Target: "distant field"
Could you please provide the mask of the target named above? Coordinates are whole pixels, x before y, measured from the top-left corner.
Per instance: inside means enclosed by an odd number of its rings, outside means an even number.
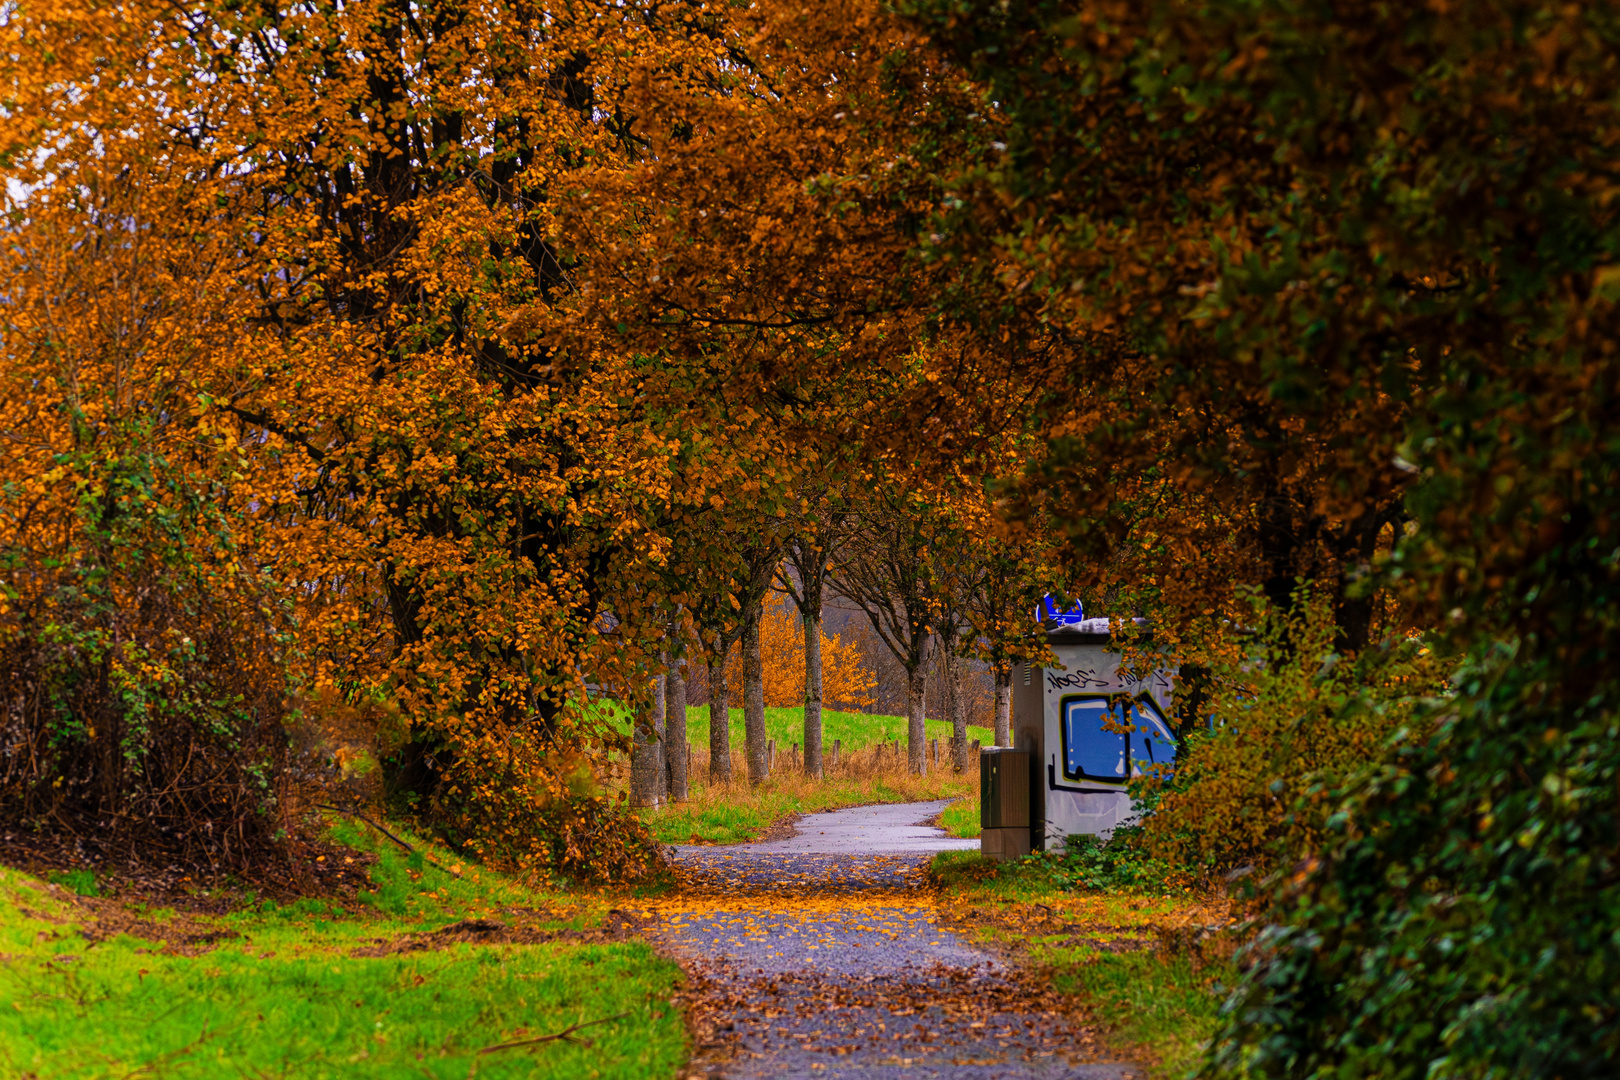
[[[829,752],[834,739],[840,739],[845,751],[861,750],[881,741],[905,740],[907,721],[903,716],[876,715],[825,710],[823,714],[823,745]],[[776,739],[779,754],[793,744],[803,744],[803,711],[802,707],[766,708],[767,736]],[[709,737],[709,711],[707,706],[694,706],[687,709],[688,742],[706,751]],[[730,710],[731,747],[740,750],[744,736],[743,710],[734,708]],[[940,737],[942,744],[951,734],[951,725],[945,721],[927,720],[925,729],[928,738]],[[994,729],[969,725],[967,738],[980,740],[983,745],[993,745]]]
[[[657,837],[667,843],[734,843],[755,838],[763,829],[793,814],[869,803],[961,799],[971,802],[971,823],[965,819],[968,812],[953,805],[947,813],[947,828],[957,831],[977,828],[977,764],[971,761],[966,774],[953,774],[943,746],[951,727],[943,721],[926,721],[926,737],[941,739],[941,763],[936,767],[931,761],[926,776],[911,776],[903,758],[890,754],[878,762],[869,752],[858,759],[854,756],[882,742],[905,741],[905,717],[826,711],[823,715],[824,749],[830,755],[834,739],[841,741],[840,768],[821,779],[807,777],[787,764],[790,747],[803,741],[803,708],[771,708],[766,710],[767,732],[777,743],[777,764],[769,779],[757,786],[748,785],[742,754],[744,741],[742,709],[730,709],[730,737],[734,782],[711,787],[707,778],[709,725],[707,706],[688,708],[688,738],[692,751],[691,798],[687,802],[642,812]],[[992,729],[969,725],[967,737],[989,744],[993,737]]]

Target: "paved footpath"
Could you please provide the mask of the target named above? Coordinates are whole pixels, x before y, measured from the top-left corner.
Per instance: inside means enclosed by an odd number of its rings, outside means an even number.
[[[1101,1059],[1090,1050],[1094,1036],[1054,1012],[1055,998],[1019,979],[1011,968],[941,926],[923,868],[937,851],[977,848],[977,841],[955,840],[925,824],[949,803],[935,802],[857,808],[805,816],[792,838],[759,844],[675,849],[674,860],[686,887],[682,896],[655,911],[650,935],[692,973],[699,1045],[686,1076],[743,1080],[809,1077],[845,1080],[1127,1080],[1141,1073],[1128,1063]]]

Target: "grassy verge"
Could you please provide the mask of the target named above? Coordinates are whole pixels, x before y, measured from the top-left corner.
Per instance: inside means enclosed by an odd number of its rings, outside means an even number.
[[[770,826],[791,815],[875,803],[927,801],[959,797],[977,786],[977,776],[955,776],[947,772],[915,777],[896,767],[856,776],[815,780],[793,773],[775,775],[754,789],[741,779],[727,785],[695,784],[689,801],[645,813],[645,819],[660,841],[667,843],[737,843],[754,839]]]
[[[1054,988],[1083,1000],[1093,1017],[1106,1026],[1110,1042],[1149,1062],[1155,1075],[1168,1079],[1184,1077],[1197,1065],[1215,1029],[1225,989],[1236,977],[1229,963],[1220,960],[1206,961],[1202,956],[1168,955],[1158,952],[1113,953],[1083,946],[1067,948],[1040,942],[1031,951],[1031,961],[1051,970]]]
[[[432,856],[460,874],[445,872],[344,826],[340,838],[380,855],[371,875],[376,888],[345,904],[309,898],[291,904],[257,903],[229,915],[208,917],[92,899],[14,871],[0,869],[0,998],[0,1075],[57,1079],[117,1076],[342,1078],[671,1077],[687,1057],[682,1021],[669,996],[678,971],[642,943],[606,940],[586,929],[600,919],[603,903],[538,893],[438,852]],[[488,924],[444,925],[467,919],[491,919],[561,940],[527,944],[479,944]],[[490,1050],[609,1016],[619,1018],[578,1031],[575,1041],[556,1039]]]
[[[976,783],[974,789],[967,795],[947,807],[942,816],[942,826],[948,834],[960,838],[975,838],[981,835],[979,798]]]
[[[947,763],[922,777],[911,776],[891,752],[877,753],[877,745],[905,739],[906,718],[832,711],[824,713],[824,743],[829,761],[834,738],[842,742],[838,769],[829,768],[825,779],[811,779],[794,769],[787,748],[803,741],[803,708],[767,708],[767,729],[777,743],[776,767],[770,779],[757,787],[748,786],[740,754],[743,743],[742,710],[730,710],[734,782],[712,786],[707,779],[708,716],[706,706],[688,709],[688,735],[692,749],[691,797],[688,802],[645,812],[644,818],[660,841],[667,843],[736,843],[756,839],[762,832],[791,815],[872,803],[926,801],[973,795],[973,835],[977,835],[977,772],[954,776]],[[927,721],[927,736],[943,741],[951,728],[941,721]],[[969,727],[969,737],[989,742],[994,736],[990,729]]]
[[[1226,922],[1227,905],[1197,895],[1122,842],[1105,846],[1079,845],[1064,856],[1039,855],[1004,864],[991,863],[972,851],[939,854],[931,866],[941,885],[941,914],[966,934],[1013,951],[1023,963],[1045,973],[1056,990],[1071,996],[1101,1026],[1113,1050],[1143,1063],[1159,1078],[1182,1077],[1196,1064],[1214,1030],[1225,989],[1234,979],[1229,942],[1217,937],[1195,945],[1201,928]]]

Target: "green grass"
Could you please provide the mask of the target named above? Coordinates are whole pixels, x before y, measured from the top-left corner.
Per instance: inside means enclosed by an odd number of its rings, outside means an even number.
[[[961,838],[978,838],[982,832],[980,822],[980,804],[977,790],[951,804],[942,815],[942,824],[947,834]]]
[[[878,742],[899,739],[904,745],[907,729],[907,717],[854,713],[823,710],[823,753],[830,753],[834,739],[841,740],[844,753],[864,749]],[[791,745],[803,743],[803,707],[798,707],[766,708],[767,736],[776,740],[779,758]],[[688,742],[706,753],[709,737],[709,711],[707,706],[692,706],[687,709]],[[730,744],[734,748],[742,748],[744,736],[743,710],[734,708],[729,710]],[[940,738],[942,745],[951,736],[951,725],[946,721],[926,720],[925,725],[926,738]],[[968,740],[979,739],[983,745],[993,745],[994,729],[969,725]]]
[[[469,915],[577,928],[599,917],[601,904],[533,892],[480,868],[462,867],[458,877],[388,847],[379,850],[374,890],[347,911],[313,898],[290,904],[265,903],[216,919],[186,919],[155,911],[117,936],[91,942],[79,934],[94,916],[62,891],[18,872],[0,869],[0,1000],[0,1075],[45,1080],[140,1075],[182,1080],[227,1077],[347,1078],[670,1077],[687,1058],[681,1015],[669,998],[678,970],[640,942],[459,945],[362,958],[354,950],[429,931]],[[577,1033],[592,1045],[556,1040],[479,1055],[482,1048],[621,1013],[628,1016]],[[194,957],[163,950],[200,930],[223,935]],[[371,849],[376,842],[343,825],[339,835]],[[454,868],[454,857],[435,851],[434,858]]]
[[[793,814],[877,803],[928,801],[957,797],[978,780],[937,772],[921,778],[905,776],[897,770],[878,777],[833,777],[817,781],[797,775],[773,777],[757,788],[749,788],[746,782],[736,782],[728,788],[698,790],[691,801],[644,813],[644,819],[662,843],[738,843],[755,839],[765,828]]]
[[[49,874],[49,881],[55,884],[60,884],[78,896],[98,897],[100,892],[94,871],[80,869]]]
[[[377,855],[368,873],[374,889],[360,893],[359,901],[376,914],[410,923],[440,923],[468,917],[498,917],[504,909],[534,909],[556,914],[560,910],[572,915],[556,925],[579,930],[600,917],[600,910],[566,894],[533,889],[480,866],[466,862],[393,824],[390,829],[418,849],[410,854],[379,837],[373,830],[351,819],[339,819],[328,833],[338,843]],[[275,912],[275,904],[266,902],[261,911]]]
[[[942,907],[960,912],[965,932],[1021,950],[1026,963],[1045,973],[1058,991],[1079,998],[1099,1023],[1116,1052],[1151,1064],[1155,1077],[1182,1078],[1197,1062],[1216,1025],[1225,986],[1236,980],[1235,969],[1217,948],[1198,957],[1166,953],[1157,947],[1161,928],[1209,925],[1227,917],[1223,903],[1199,896],[1178,883],[1178,875],[1149,859],[1124,832],[1114,843],[1075,842],[1063,853],[1043,853],[1004,863],[995,863],[972,851],[937,854],[929,867],[941,890]],[[1077,937],[1131,951],[1113,951],[1075,942]]]
[[[1037,943],[1031,951],[1031,960],[1049,967],[1056,990],[1083,998],[1097,1020],[1107,1026],[1111,1041],[1145,1049],[1157,1060],[1154,1072],[1166,1078],[1182,1078],[1196,1065],[1215,1029],[1225,989],[1236,979],[1235,969],[1223,962],[1200,967],[1189,957],[1166,957],[1152,951],[1113,953],[1083,947],[1057,947]]]

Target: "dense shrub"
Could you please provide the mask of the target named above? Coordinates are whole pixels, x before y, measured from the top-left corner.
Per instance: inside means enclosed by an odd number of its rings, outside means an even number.
[[[91,449],[58,456],[43,499],[11,486],[0,499],[5,529],[0,541],[0,811],[10,827],[56,831],[105,856],[143,857],[219,867],[243,865],[272,842],[278,829],[277,790],[286,747],[287,649],[279,612],[264,596],[236,543],[221,494],[154,451],[128,447],[116,452]]]
[[[1302,591],[1293,613],[1271,614],[1260,599],[1255,601],[1255,632],[1246,638],[1240,661],[1206,670],[1202,690],[1206,716],[1188,726],[1174,774],[1148,776],[1136,784],[1137,799],[1155,811],[1146,818],[1141,841],[1159,857],[1213,876],[1247,866],[1263,871],[1274,863],[1292,862],[1319,845],[1335,805],[1331,796],[1349,777],[1380,759],[1388,742],[1405,734],[1421,701],[1444,691],[1443,666],[1419,636],[1400,636],[1347,658],[1335,650],[1336,629],[1331,605]]]
[[[607,795],[598,791],[595,774],[601,757],[624,744],[621,735],[597,731],[594,712],[570,709],[555,740],[531,732],[507,730],[475,716],[440,726],[447,734],[448,767],[429,801],[420,808],[440,836],[490,865],[514,872],[573,880],[633,881],[653,869],[656,851],[650,832],[628,808],[626,794]]]
[[[1480,1078],[1613,1076],[1620,1051],[1620,862],[1616,856],[1619,721],[1605,693],[1569,708],[1543,706],[1547,665],[1512,644],[1486,649],[1459,676],[1460,697],[1434,713],[1428,738],[1399,746],[1351,788],[1330,819],[1331,841],[1276,892],[1277,917],[1252,950],[1253,967],[1232,1002],[1210,1074],[1252,1077]]]

